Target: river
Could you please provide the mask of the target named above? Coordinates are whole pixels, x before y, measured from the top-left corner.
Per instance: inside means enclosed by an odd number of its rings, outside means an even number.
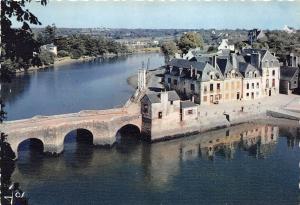
[[[300,204],[299,180],[300,170],[299,166],[300,158],[299,140],[300,136],[300,128],[294,125],[285,123],[276,124],[246,124],[169,141],[150,144],[139,140],[135,132],[123,133],[120,139],[112,148],[96,147],[92,145],[92,137],[89,133],[81,131],[78,137],[76,132],[71,132],[66,138],[64,144],[64,152],[57,157],[44,156],[42,144],[32,142],[25,142],[20,146],[19,155],[12,178],[19,183],[29,198],[30,205],[107,204],[284,204]],[[152,68],[159,66],[163,63],[163,58],[158,54],[140,54],[131,56],[112,59],[106,59],[102,61],[73,64],[57,68],[52,68],[20,76],[15,83],[4,89],[9,119],[19,119],[36,115],[43,115],[75,112],[85,109],[97,109],[108,108],[121,105],[133,93],[133,89],[127,85],[126,79],[136,72],[142,61],[147,62],[148,57]]]
[[[142,61],[147,66],[148,58],[150,63],[149,68],[156,68],[164,64],[164,57],[158,53],[147,53],[145,54],[138,54],[127,56],[116,57],[107,59],[99,59],[94,62],[77,63],[51,68],[41,70],[31,73],[17,76],[10,85],[2,85],[2,95],[5,99],[6,106],[5,109],[8,113],[8,120],[13,120],[27,118],[37,115],[49,115],[76,112],[87,109],[105,109],[120,106],[126,102],[135,90],[127,84],[127,78],[137,73],[137,70],[142,67]]]

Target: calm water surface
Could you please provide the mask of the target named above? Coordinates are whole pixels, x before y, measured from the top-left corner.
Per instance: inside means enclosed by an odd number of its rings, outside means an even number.
[[[64,153],[56,158],[44,157],[39,151],[39,146],[29,149],[24,144],[19,152],[19,159],[13,176],[14,180],[19,181],[30,198],[31,204],[40,204],[47,205],[60,204],[64,205],[73,204],[189,204],[300,204],[300,196],[298,187],[300,170],[299,165],[300,156],[299,141],[299,128],[283,126],[246,124],[234,127],[229,130],[221,130],[199,135],[192,136],[175,140],[151,144],[146,144],[137,140],[136,135],[121,135],[121,140],[111,149],[95,147],[91,146],[92,138],[88,133],[78,135],[74,132],[66,137]]]
[[[31,205],[122,204],[281,204],[285,205],[294,204],[300,204],[299,180],[300,170],[299,128],[291,126],[277,125],[279,126],[246,124],[237,126],[226,130],[221,130],[160,143],[149,144],[139,141],[136,132],[122,132],[118,137],[118,143],[112,148],[93,147],[92,143],[93,137],[88,131],[73,132],[66,136],[64,146],[64,152],[58,157],[47,157],[42,154],[43,146],[37,141],[25,141],[20,147],[19,156],[13,176],[14,181],[20,182],[22,189],[29,195]],[[3,94],[6,98],[6,108],[10,120],[31,117],[35,115],[44,115],[77,112],[83,109],[93,109],[110,108],[124,103],[133,92],[132,88],[126,84],[126,79],[136,72],[142,61],[147,62],[148,57],[152,68],[163,64],[163,57],[158,54],[143,54],[89,63],[81,63],[64,66],[58,69],[49,69],[18,77],[14,84],[3,87]]]
[[[18,76],[12,84],[2,87],[2,94],[5,98],[6,104],[6,110],[8,113],[8,120],[12,120],[32,117],[36,115],[49,115],[76,112],[85,109],[100,109],[116,107],[124,104],[133,93],[134,89],[127,84],[127,78],[137,73],[138,68],[141,68],[143,60],[147,64],[148,58],[150,61],[150,68],[156,68],[164,64],[164,59],[162,55],[158,53],[152,53],[148,54],[138,54],[130,56],[119,57],[101,60],[94,62],[79,63],[61,66],[59,68],[55,67],[24,75]]]

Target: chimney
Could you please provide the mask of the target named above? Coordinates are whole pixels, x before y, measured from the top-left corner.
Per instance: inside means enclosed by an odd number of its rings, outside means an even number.
[[[160,96],[161,102],[162,104],[166,104],[168,101],[168,92],[164,91],[161,91]]]
[[[179,75],[181,75],[183,70],[183,68],[179,68]]]
[[[233,68],[237,68],[238,67],[237,64],[236,54],[234,53],[232,53],[231,56],[231,60]]]
[[[173,66],[169,66],[169,71],[171,74],[173,67]]]

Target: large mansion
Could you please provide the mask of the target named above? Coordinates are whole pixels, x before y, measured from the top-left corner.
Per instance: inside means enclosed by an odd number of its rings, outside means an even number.
[[[271,96],[279,93],[280,71],[280,65],[278,60],[269,50],[253,49],[245,49],[240,53],[224,52],[220,52],[212,54],[205,54],[196,56],[189,59],[173,59],[167,63],[164,81],[165,87],[170,90],[176,90],[182,99],[189,99],[199,104],[210,104],[228,101],[247,100],[260,98],[264,96]]]

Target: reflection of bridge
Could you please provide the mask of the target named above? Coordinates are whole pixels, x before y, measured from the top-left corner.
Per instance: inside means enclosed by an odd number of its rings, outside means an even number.
[[[19,144],[28,139],[38,139],[44,144],[44,152],[55,153],[59,153],[63,151],[63,145],[65,137],[67,134],[74,130],[81,129],[85,129],[91,132],[93,136],[93,143],[96,145],[112,145],[116,140],[116,134],[121,128],[129,124],[133,125],[141,129],[141,117],[139,111],[140,110],[138,105],[133,103],[126,107],[106,110],[92,111],[82,111],[78,113],[66,114],[50,116],[45,116],[35,117],[28,119],[5,122],[2,126],[1,130],[8,135],[8,140],[14,152],[17,154]]]

